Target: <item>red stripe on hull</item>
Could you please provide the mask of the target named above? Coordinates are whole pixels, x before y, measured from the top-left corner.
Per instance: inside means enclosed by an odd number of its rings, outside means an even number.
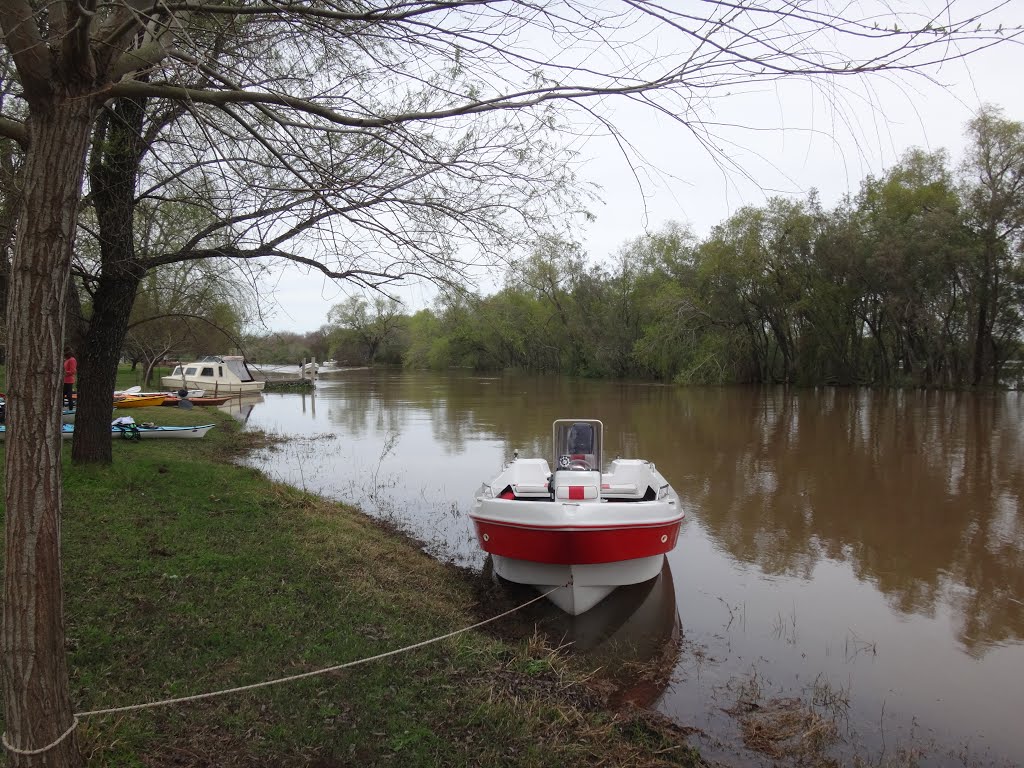
[[[566,530],[512,526],[478,520],[473,520],[482,549],[492,554],[534,562],[566,565],[616,562],[667,553],[676,546],[681,520],[670,523],[645,527],[626,527]]]

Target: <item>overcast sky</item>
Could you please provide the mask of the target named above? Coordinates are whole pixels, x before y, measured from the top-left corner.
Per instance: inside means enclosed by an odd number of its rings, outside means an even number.
[[[849,78],[841,83],[846,90],[829,103],[821,91],[802,81],[761,86],[757,91],[736,94],[719,103],[714,119],[739,128],[726,132],[722,149],[753,181],[710,156],[679,124],[635,107],[616,107],[615,122],[658,172],[643,171],[639,182],[611,139],[593,138],[581,149],[587,159],[581,175],[588,181],[600,185],[602,201],[591,208],[597,220],[581,235],[590,259],[605,260],[627,242],[672,220],[688,225],[700,238],[743,205],[760,205],[774,193],[802,197],[816,187],[826,208],[835,205],[845,193],[855,193],[865,176],[885,172],[908,148],[946,149],[955,165],[965,147],[964,128],[974,111],[985,102],[1002,108],[1006,118],[1024,122],[1024,47],[1012,43],[979,54],[966,62],[951,62],[935,74],[943,88],[916,77],[880,79]],[[291,268],[281,273],[276,288],[277,303],[268,324],[275,331],[311,332],[324,324],[330,307],[345,300],[352,289]],[[409,312],[429,306],[435,292],[427,285],[402,291]]]

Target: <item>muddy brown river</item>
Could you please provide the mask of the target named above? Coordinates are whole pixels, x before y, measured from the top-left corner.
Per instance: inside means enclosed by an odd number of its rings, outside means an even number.
[[[487,572],[467,515],[476,489],[519,449],[521,456],[549,456],[551,422],[557,418],[599,418],[605,423],[605,455],[653,460],[675,489],[687,514],[679,543],[658,580],[618,591],[592,612],[570,621],[551,606],[538,606],[536,618],[579,652],[618,659],[636,683],[624,695],[695,729],[689,741],[723,765],[749,766],[797,763],[810,743],[843,765],[1024,765],[1024,412],[1024,393],[986,394],[730,388],[696,389],[512,375],[437,374],[355,369],[321,377],[314,394],[269,394],[229,406],[246,424],[292,438],[282,446],[255,456],[252,464],[298,487],[357,504],[372,515],[389,518],[425,542],[432,555]]]

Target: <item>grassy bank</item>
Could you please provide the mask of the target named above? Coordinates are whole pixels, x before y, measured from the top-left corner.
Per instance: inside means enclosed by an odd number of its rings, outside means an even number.
[[[136,420],[179,424],[215,420],[219,426],[201,441],[115,441],[113,466],[77,467],[65,456],[64,550],[67,630],[75,710],[85,711],[189,695],[292,675],[379,654],[459,629],[508,607],[493,599],[483,580],[427,558],[414,543],[384,529],[356,511],[275,483],[230,461],[260,439],[215,412],[155,408],[133,411]],[[585,683],[588,671],[531,639],[528,632],[507,633],[504,619],[496,625],[352,669],[249,692],[141,712],[83,719],[79,734],[92,766],[329,766],[352,765],[450,766],[695,765],[696,759],[679,732],[658,717],[633,709],[610,710],[601,691]]]

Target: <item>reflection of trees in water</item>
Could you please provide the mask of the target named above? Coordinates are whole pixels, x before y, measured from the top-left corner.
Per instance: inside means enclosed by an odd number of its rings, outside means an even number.
[[[858,578],[875,584],[897,610],[931,616],[941,600],[957,613],[962,643],[979,653],[990,643],[1024,637],[1024,584],[1024,515],[1020,512],[1024,484],[1024,398],[1016,393],[989,394],[726,388],[692,389],[509,374],[440,374],[369,370],[345,384],[345,407],[331,406],[331,419],[353,434],[397,432],[428,411],[436,445],[456,456],[486,440],[501,444],[506,461],[517,447],[523,455],[550,458],[550,424],[556,418],[601,418],[605,424],[605,460],[620,456],[654,460],[692,511],[735,559],[756,564],[766,572],[809,577],[822,557],[849,562]]]
[[[1023,636],[1024,610],[1015,600],[1024,592],[1024,554],[1020,506],[1024,480],[1020,401],[1016,394],[981,395],[949,393],[731,390],[701,399],[703,407],[693,409],[688,438],[680,441],[680,465],[693,468],[676,487],[683,497],[693,502],[712,533],[734,556],[771,572],[808,576],[819,556],[849,561],[858,577],[875,583],[899,611],[931,615],[941,599],[959,614],[961,642],[980,653],[984,645]]]

